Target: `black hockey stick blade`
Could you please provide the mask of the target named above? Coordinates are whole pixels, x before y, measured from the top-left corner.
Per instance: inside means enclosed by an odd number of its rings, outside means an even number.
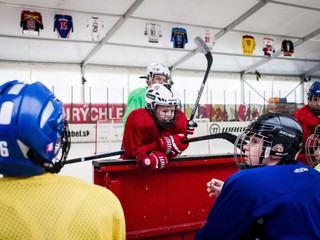
[[[68,164],[82,162],[92,160],[108,157],[120,155],[125,153],[125,151],[124,150],[121,150],[117,151],[108,153],[104,153],[90,156],[77,158],[73,159],[67,160],[65,164]]]
[[[228,141],[233,144],[236,142],[237,136],[227,132],[223,132],[221,133],[211,134],[207,135],[190,138],[186,138],[181,140],[183,143],[187,143],[201,141],[213,139],[224,139]]]
[[[194,106],[190,116],[189,121],[193,121],[193,119],[195,115],[197,109],[205,86],[212,64],[213,61],[211,52],[207,45],[200,37],[196,37],[194,40],[194,41],[198,47],[198,48],[205,56],[207,60],[207,67],[202,83]]]

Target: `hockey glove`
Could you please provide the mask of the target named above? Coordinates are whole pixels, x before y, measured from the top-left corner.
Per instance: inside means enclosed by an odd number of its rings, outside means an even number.
[[[141,159],[138,159],[138,161],[140,160],[141,164],[144,168],[148,168],[153,170],[157,170],[162,169],[168,164],[168,160],[166,156],[162,153],[157,151],[153,151],[155,152],[152,152],[148,155],[144,154],[141,158]]]
[[[161,151],[167,155],[171,153],[175,154],[173,155],[179,154],[185,150],[189,145],[189,143],[182,143],[181,140],[185,138],[186,138],[184,134],[174,134],[172,135],[163,137],[159,139],[159,140]]]
[[[189,135],[193,135],[196,127],[198,127],[198,124],[195,122],[191,120],[189,121],[188,121],[187,125],[186,134]]]

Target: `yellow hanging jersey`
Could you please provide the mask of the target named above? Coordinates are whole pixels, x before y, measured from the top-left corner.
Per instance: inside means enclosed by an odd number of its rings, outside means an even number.
[[[100,186],[89,184],[81,180],[76,178],[47,173],[39,176],[24,178],[0,178],[0,240],[19,240],[40,240],[44,239],[49,240],[86,240],[105,239],[124,240],[126,235],[125,228],[125,221],[122,207],[119,201],[112,192]]]
[[[250,35],[244,35],[242,38],[242,44],[243,54],[246,55],[252,55],[256,45],[254,37]]]

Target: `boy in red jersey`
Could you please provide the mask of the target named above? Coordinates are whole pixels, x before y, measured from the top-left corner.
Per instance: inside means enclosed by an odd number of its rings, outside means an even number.
[[[163,169],[168,162],[168,158],[173,158],[182,153],[189,145],[181,142],[181,139],[186,138],[187,123],[187,119],[185,115],[180,109],[181,107],[180,100],[175,90],[168,84],[154,84],[146,93],[146,108],[140,108],[131,112],[128,117],[122,143],[125,153],[120,158],[127,159],[137,159],[137,164],[141,164],[143,167],[153,169]]]
[[[299,122],[301,125],[303,129],[304,136],[303,143],[304,146],[306,142],[308,137],[313,133],[316,127],[316,126],[320,124],[320,82],[316,81],[311,85],[309,89],[308,96],[308,104],[307,104],[296,111],[293,115]]]

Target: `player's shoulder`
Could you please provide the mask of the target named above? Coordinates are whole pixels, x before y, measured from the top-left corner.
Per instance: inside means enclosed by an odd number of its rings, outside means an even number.
[[[149,112],[144,108],[139,108],[132,110],[133,111],[129,114],[132,115],[143,115],[144,116],[145,115],[149,115]]]
[[[144,93],[145,94],[147,90],[147,87],[140,87],[142,88],[137,88],[129,92],[129,95],[134,95],[138,93]]]
[[[293,115],[294,116],[295,116],[299,115],[304,114],[307,112],[311,112],[311,110],[310,110],[308,105],[305,105],[295,111]]]
[[[81,179],[75,177],[69,176],[64,176],[61,175],[57,176],[61,183],[63,182],[67,185],[69,185],[70,189],[78,189],[78,191],[83,190],[81,191],[89,192],[92,197],[96,196],[100,196],[98,197],[104,199],[109,199],[117,201],[115,194],[108,189],[107,189],[101,186],[89,183]]]
[[[264,166],[266,167],[261,167],[244,169],[240,170],[234,174],[229,178],[227,182],[234,184],[238,186],[242,186],[246,188],[250,186],[252,187],[257,184],[259,185],[262,184],[258,182],[263,181],[267,181],[267,178],[261,178],[261,175],[265,175],[272,174],[276,167],[272,166],[273,167],[274,167],[272,170],[270,166]]]
[[[177,113],[178,119],[184,119],[182,120],[187,119],[186,115],[183,111],[179,110],[177,110]]]

